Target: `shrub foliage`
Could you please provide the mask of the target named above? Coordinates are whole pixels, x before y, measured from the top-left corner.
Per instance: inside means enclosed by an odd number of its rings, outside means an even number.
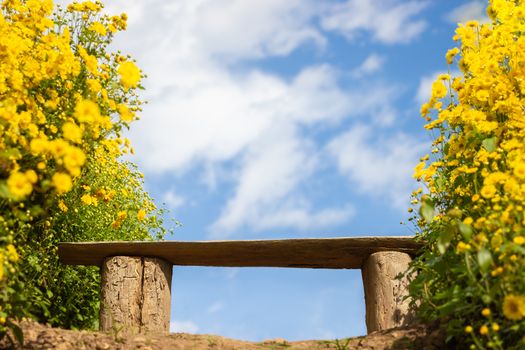
[[[491,0],[487,9],[491,23],[480,24],[474,21],[459,25],[454,38],[460,45],[448,51],[446,57],[449,67],[457,63],[460,73],[456,78],[444,73],[433,83],[431,98],[420,110],[428,122],[426,128],[433,134],[433,149],[416,168],[414,176],[427,187],[414,192],[412,204],[419,207],[419,212],[413,218],[418,224],[418,237],[427,242],[424,252],[413,264],[412,270],[419,273],[411,284],[411,295],[420,303],[419,310],[422,316],[429,319],[444,319],[448,324],[449,336],[462,348],[495,349],[525,349],[525,172],[525,2],[512,0]]]
[[[61,241],[116,240],[147,240],[162,237],[165,232],[161,225],[162,210],[157,209],[143,187],[142,176],[132,164],[121,160],[124,154],[133,152],[128,140],[121,137],[121,131],[136,119],[143,103],[137,95],[143,75],[132,59],[117,52],[109,52],[108,47],[115,33],[126,28],[126,15],[112,16],[102,14],[102,4],[98,2],[71,3],[66,9],[54,8],[53,0],[4,0],[0,6],[0,306],[0,335],[9,327],[16,329],[13,320],[27,315],[55,325],[75,328],[96,327],[100,283],[96,267],[64,267],[57,260],[57,243]]]

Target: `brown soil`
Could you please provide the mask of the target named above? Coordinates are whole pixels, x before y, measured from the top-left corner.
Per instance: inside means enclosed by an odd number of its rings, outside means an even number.
[[[446,349],[443,338],[443,334],[438,325],[426,326],[422,325],[392,329],[385,331],[375,332],[365,337],[350,338],[341,340],[314,340],[290,342],[283,339],[275,339],[262,342],[250,342],[230,339],[213,335],[197,335],[178,333],[167,335],[147,335],[125,336],[117,334],[87,331],[76,331],[53,328],[30,321],[23,321],[20,325],[23,331],[25,340],[23,347],[17,346],[10,346],[6,339],[0,342],[0,349],[51,349],[64,350],[75,349],[96,350],[119,349],[133,349],[152,350],[163,349],[186,350],[308,350],[334,349],[338,350],[365,349],[376,350],[415,349],[419,350]]]

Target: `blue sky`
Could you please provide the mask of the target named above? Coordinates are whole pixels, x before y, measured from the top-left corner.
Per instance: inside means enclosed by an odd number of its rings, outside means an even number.
[[[433,77],[447,69],[443,55],[455,44],[451,40],[457,21],[484,18],[484,2],[452,0],[429,1],[367,0],[314,1],[304,0],[117,0],[105,2],[108,13],[129,13],[129,29],[117,37],[114,45],[133,56],[147,75],[143,97],[150,102],[129,135],[137,153],[133,159],[145,174],[146,186],[157,202],[171,209],[171,217],[183,223],[169,239],[192,240],[256,239],[411,234],[410,228],[399,223],[406,218],[410,191],[418,186],[411,177],[413,167],[429,148],[430,137],[424,131],[418,108],[428,95]],[[291,340],[339,338],[365,334],[363,290],[359,271],[286,269],[174,267],[171,330],[198,333],[211,333],[253,341],[279,337]]]

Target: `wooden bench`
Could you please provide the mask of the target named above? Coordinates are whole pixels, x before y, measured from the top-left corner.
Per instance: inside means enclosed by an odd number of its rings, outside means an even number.
[[[396,279],[397,275],[405,271],[411,259],[423,245],[408,237],[353,237],[348,238],[296,239],[268,240],[187,242],[183,241],[137,242],[100,242],[60,243],[58,251],[61,263],[73,265],[95,265],[101,267],[102,278],[101,293],[100,330],[106,331],[123,327],[129,332],[169,332],[172,266],[270,267],[348,269],[361,269],[365,294],[367,332],[391,328],[409,323],[413,317],[408,305],[406,279]]]

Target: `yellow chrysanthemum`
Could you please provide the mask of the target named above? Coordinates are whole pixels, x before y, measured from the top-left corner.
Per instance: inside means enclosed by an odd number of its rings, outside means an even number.
[[[97,198],[92,196],[89,194],[84,194],[81,198],[82,203],[86,205],[95,205],[95,207],[98,203],[98,202]]]
[[[505,296],[503,303],[503,313],[505,317],[511,320],[517,321],[522,319],[525,315],[525,297],[522,296],[509,294]]]
[[[452,64],[454,58],[460,51],[458,47],[451,49],[447,51],[446,58],[448,64]]]
[[[20,199],[24,198],[32,192],[33,188],[32,183],[26,174],[19,172],[12,172],[7,181],[7,186],[9,191],[15,198]]]
[[[66,122],[62,127],[63,137],[66,139],[76,143],[80,143],[82,140],[82,130],[75,124],[71,122]]]
[[[107,34],[107,31],[103,24],[99,22],[95,22],[90,26],[89,30],[90,30],[104,36]]]
[[[445,97],[447,93],[447,90],[445,86],[441,80],[436,80],[432,85],[432,98],[439,99]]]
[[[98,106],[95,102],[88,100],[82,100],[77,103],[74,114],[75,118],[80,122],[87,123],[91,123],[100,118],[100,111]]]
[[[67,192],[71,190],[72,186],[72,182],[71,178],[68,174],[62,173],[55,173],[52,177],[52,183],[56,190],[58,194],[62,194]]]
[[[514,168],[513,174],[518,178],[521,179],[525,179],[525,163],[521,162],[522,163],[517,164]]]
[[[480,194],[485,198],[492,198],[496,194],[497,190],[495,186],[493,185],[486,185],[481,189]]]
[[[120,82],[126,89],[136,87],[141,78],[139,69],[132,61],[127,61],[123,63],[118,67],[118,72],[121,77]]]
[[[525,237],[523,236],[517,236],[513,238],[513,242],[516,244],[521,245],[525,244]]]
[[[19,260],[19,256],[17,251],[14,245],[12,244],[8,244],[7,246],[7,250],[9,255],[9,259],[14,262],[16,262]]]
[[[127,216],[127,212],[125,211],[119,211],[117,215],[117,220],[124,220],[126,217]]]
[[[64,202],[65,201],[60,200],[58,204],[59,209],[63,212],[67,212],[68,210],[68,208]]]
[[[479,333],[482,335],[487,335],[489,331],[488,327],[485,325],[484,325],[480,327]]]
[[[118,112],[120,116],[120,119],[124,121],[129,122],[133,120],[134,115],[125,104],[120,104],[116,107],[118,108]]]

